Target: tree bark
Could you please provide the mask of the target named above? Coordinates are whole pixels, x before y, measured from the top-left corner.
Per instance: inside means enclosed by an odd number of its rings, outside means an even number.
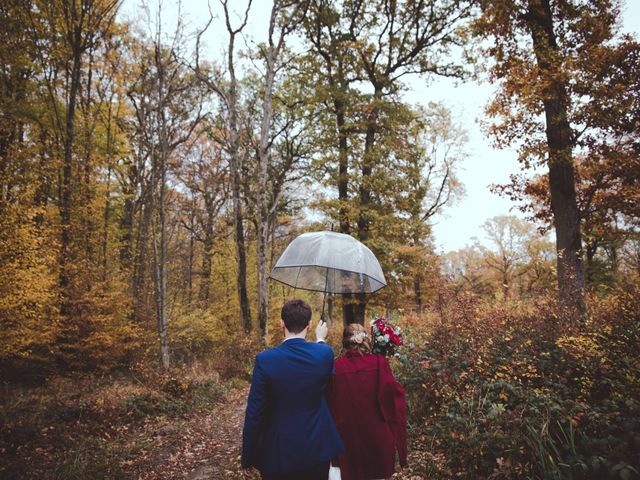
[[[205,237],[203,243],[201,282],[199,290],[199,300],[204,308],[210,300],[210,294],[211,275],[213,252],[213,240],[212,236],[209,232],[205,232]]]
[[[346,127],[345,110],[344,102],[339,98],[334,98],[334,104],[338,134],[338,154],[339,158],[337,186],[338,188],[339,212],[339,231],[348,235],[350,230],[347,205],[349,177],[348,168],[349,157],[347,133],[345,131]]]
[[[189,308],[192,306],[193,296],[193,268],[195,253],[195,237],[194,233],[195,223],[195,197],[192,197],[189,222],[190,226],[188,233],[189,237],[189,250],[188,254],[187,277],[187,304]]]
[[[151,228],[151,221],[155,205],[153,192],[149,192],[145,196],[147,200],[144,202],[137,233],[137,240],[136,255],[133,272],[133,283],[134,313],[136,320],[142,319],[142,310],[147,308],[147,302],[144,297],[147,273],[147,253],[149,242],[149,232]],[[155,185],[155,173],[153,177],[151,185]]]
[[[257,230],[257,278],[258,322],[261,334],[265,342],[268,331],[268,273],[267,256],[268,248],[270,211],[267,193],[267,182],[270,153],[270,130],[273,114],[273,92],[276,70],[276,63],[278,59],[281,43],[275,44],[273,37],[279,10],[277,1],[275,1],[272,8],[269,27],[268,44],[268,49],[265,60],[266,65],[264,86],[263,107],[260,132],[257,184],[257,211],[258,215]]]
[[[252,332],[252,324],[247,285],[247,268],[243,213],[241,193],[241,164],[239,144],[239,132],[237,106],[238,98],[234,59],[235,33],[231,28],[225,3],[225,13],[227,17],[227,26],[230,34],[228,56],[228,65],[230,80],[228,95],[228,107],[230,138],[229,143],[231,184],[234,222],[234,230],[237,264],[237,274],[236,278],[238,295],[243,328],[247,332]]]
[[[370,234],[370,229],[371,217],[370,213],[371,203],[371,187],[370,182],[374,164],[373,151],[375,140],[375,136],[378,125],[378,107],[377,103],[380,98],[381,92],[376,86],[373,98],[373,105],[367,121],[367,125],[365,135],[365,142],[361,170],[361,176],[359,188],[360,203],[357,223],[359,240],[364,243],[368,241]],[[362,294],[356,294],[356,302],[353,307],[353,318],[352,323],[357,323],[364,325],[366,310],[366,295]]]
[[[166,112],[165,69],[164,58],[161,41],[161,21],[159,8],[158,15],[158,23],[155,50],[155,57],[158,80],[158,106],[159,136],[160,152],[156,159],[159,172],[158,216],[159,222],[160,238],[158,243],[156,230],[154,227],[154,247],[156,271],[156,300],[157,328],[159,337],[161,362],[164,369],[168,369],[170,365],[170,356],[168,336],[168,325],[166,309],[167,295],[167,274],[166,270],[167,256],[166,203],[167,163],[169,151]]]
[[[122,187],[122,195],[123,199],[122,214],[119,224],[119,239],[120,243],[119,256],[121,270],[127,270],[131,267],[133,244],[134,202],[133,198],[135,190],[132,184],[127,184]]]
[[[106,154],[108,158],[107,188],[105,194],[105,204],[103,216],[102,246],[102,250],[101,254],[102,258],[103,277],[103,281],[107,281],[108,267],[108,255],[109,225],[111,213],[111,186],[112,166],[111,162],[112,150],[112,104],[110,100],[108,109],[106,139]]]
[[[106,282],[108,273],[108,255],[109,227],[111,208],[110,190],[111,188],[111,179],[112,171],[111,166],[108,167],[107,182],[107,188],[105,194],[105,204],[103,214],[102,239],[102,250],[101,254],[102,260],[102,277],[104,282]]]
[[[422,298],[422,284],[420,276],[416,275],[414,279],[414,291],[416,307],[416,311],[418,315],[422,314],[423,301]]]
[[[557,266],[560,303],[573,314],[582,316],[586,310],[584,299],[585,278],[583,265],[579,210],[577,206],[575,186],[575,176],[572,151],[573,146],[572,133],[568,118],[570,102],[566,87],[557,68],[559,60],[559,50],[554,32],[553,19],[549,0],[529,0],[527,20],[531,34],[535,56],[546,83],[543,102],[545,115],[547,145],[549,150],[548,159],[550,194],[556,237]]]
[[[60,263],[59,282],[61,293],[61,307],[60,311],[63,316],[69,315],[70,309],[69,289],[71,280],[69,271],[71,234],[71,215],[73,194],[72,190],[73,158],[73,152],[75,136],[75,111],[80,83],[82,52],[80,45],[81,39],[81,31],[79,26],[71,33],[72,38],[72,67],[70,77],[70,88],[68,93],[65,124],[65,132],[63,148],[63,163],[61,197],[59,209],[60,210],[61,228]]]
[[[339,92],[334,98],[334,105],[338,135],[338,177],[337,182],[338,192],[339,208],[338,212],[339,218],[339,232],[346,234],[350,234],[350,225],[347,208],[349,179],[348,166],[349,161],[348,140],[346,130],[345,106],[343,100],[339,96],[343,92]],[[352,295],[348,294],[343,296],[342,312],[343,318],[343,322],[345,326],[355,322],[355,310],[352,301]]]

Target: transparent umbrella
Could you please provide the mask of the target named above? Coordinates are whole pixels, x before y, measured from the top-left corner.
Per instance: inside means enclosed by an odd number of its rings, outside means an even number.
[[[333,294],[371,294],[386,286],[386,281],[378,260],[368,247],[349,235],[327,231],[303,233],[289,244],[273,268],[270,277],[275,280],[295,288]],[[323,317],[324,315],[324,297],[323,299]]]

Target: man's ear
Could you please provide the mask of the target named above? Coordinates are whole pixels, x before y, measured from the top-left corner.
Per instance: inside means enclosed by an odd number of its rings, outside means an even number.
[[[280,327],[284,329],[285,327],[286,329],[286,327],[283,320],[281,318],[280,320]]]

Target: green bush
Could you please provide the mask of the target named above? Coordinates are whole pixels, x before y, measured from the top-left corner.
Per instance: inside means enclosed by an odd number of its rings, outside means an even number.
[[[450,294],[439,317],[426,318],[413,326],[416,346],[403,356],[397,372],[408,393],[411,425],[414,438],[429,438],[424,454],[440,459],[439,465],[431,461],[422,473],[429,473],[431,478],[473,478],[620,479],[640,478],[640,351],[640,329],[637,288],[630,288],[605,298],[593,298],[590,303],[591,317],[581,325],[564,322],[553,301],[542,299],[530,304],[493,305],[483,304],[476,298]]]

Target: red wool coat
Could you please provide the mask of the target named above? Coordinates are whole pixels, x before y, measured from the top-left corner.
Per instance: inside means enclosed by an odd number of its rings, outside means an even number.
[[[330,410],[346,449],[332,464],[340,466],[342,480],[363,480],[389,478],[394,472],[395,453],[397,450],[401,466],[406,466],[407,448],[406,415],[406,404],[404,390],[394,377],[387,360],[384,356],[375,354],[362,355],[355,351],[348,351],[344,355],[335,361],[335,374],[328,390],[328,401]]]

